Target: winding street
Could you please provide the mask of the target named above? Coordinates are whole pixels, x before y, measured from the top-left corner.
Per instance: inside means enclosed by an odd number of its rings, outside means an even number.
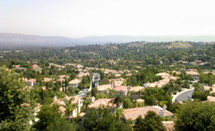
[[[186,89],[180,92],[179,92],[175,95],[173,95],[172,103],[173,102],[177,101],[175,100],[180,101],[187,101],[192,95],[194,91],[194,88],[190,88],[192,89]]]

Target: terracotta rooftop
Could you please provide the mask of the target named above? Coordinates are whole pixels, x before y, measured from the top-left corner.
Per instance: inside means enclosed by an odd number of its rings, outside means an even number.
[[[134,87],[131,87],[129,91],[134,92],[138,92],[144,90],[144,87],[138,86]]]
[[[169,76],[171,75],[165,72],[160,73],[156,74],[156,76],[167,77],[165,76]]]
[[[58,104],[59,105],[59,109],[61,112],[65,112],[65,110],[66,110],[64,106],[65,106],[65,104],[64,100],[67,99],[68,100],[73,99],[71,103],[73,104],[77,104],[78,103],[78,99],[81,99],[79,100],[83,101],[81,96],[75,95],[77,96],[67,96],[63,99],[54,99],[53,103],[51,104]]]
[[[99,108],[100,106],[111,107],[115,107],[115,103],[114,105],[111,101],[114,99],[109,99],[103,98],[105,99],[99,99],[93,102],[89,105],[89,108]]]
[[[67,75],[59,75],[59,78],[69,78],[69,76]]]
[[[110,89],[111,89],[111,84],[108,84],[104,85],[99,85],[97,88],[98,91],[106,91]]]
[[[34,69],[39,67],[39,66],[35,64],[31,66],[33,67],[32,68]]]
[[[119,91],[127,91],[128,89],[128,87],[126,86],[118,86],[114,88],[114,90]]]
[[[34,83],[36,82],[36,79],[30,79],[25,82]]]
[[[174,131],[175,130],[174,127],[174,121],[162,121],[163,124],[166,129],[166,131]]]
[[[130,119],[135,120],[140,116],[142,116],[143,120],[144,119],[146,114],[147,114],[148,111],[154,111],[158,116],[159,114],[162,109],[161,107],[157,106],[147,106],[145,107],[140,107],[136,108],[124,109],[123,114],[126,120]],[[166,117],[173,116],[173,113],[170,112],[166,110],[164,112],[164,116]]]
[[[199,73],[194,71],[187,71],[186,74],[191,75],[199,75]]]
[[[81,78],[88,75],[90,74],[87,72],[81,72],[77,75],[80,79]]]
[[[69,81],[69,84],[78,84],[82,81],[79,79],[76,79]]]
[[[44,81],[45,82],[49,82],[53,79],[51,78],[44,78],[43,82]]]
[[[82,112],[79,114],[79,117],[81,117],[85,116],[86,113]]]
[[[140,98],[136,100],[137,102],[141,103],[145,102],[145,100]]]
[[[211,96],[209,96],[207,97],[208,101],[213,102],[215,102],[215,97]]]
[[[66,80],[62,78],[61,78],[56,81],[63,82]]]

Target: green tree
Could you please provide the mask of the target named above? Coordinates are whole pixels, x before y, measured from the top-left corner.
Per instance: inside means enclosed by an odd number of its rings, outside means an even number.
[[[43,105],[40,111],[37,116],[39,119],[39,121],[34,124],[33,129],[37,130],[50,131],[75,131],[77,127],[74,123],[72,124],[63,117],[62,116],[59,110],[59,106],[57,105],[49,106],[51,105]]]
[[[127,124],[123,121],[121,119],[117,119],[113,113],[111,113],[110,109],[104,108],[101,108],[97,109],[89,109],[84,117],[80,123],[80,130],[90,131],[94,130],[98,130],[115,131],[130,131],[131,129],[128,124]]]
[[[163,126],[161,118],[154,112],[153,111],[149,111],[149,113],[148,111],[145,117],[145,119],[143,119],[140,115],[137,119],[134,127],[135,131],[165,131],[165,127]]]
[[[92,102],[90,98],[86,97],[85,96],[83,104],[86,111],[88,108],[88,107],[91,103]]]
[[[26,90],[25,85],[21,80],[20,76],[12,72],[8,72],[5,68],[0,67],[0,130],[29,130],[31,126],[29,123],[30,120],[32,120],[32,116],[33,112],[32,113],[31,103],[29,95],[30,94],[28,90]]]
[[[213,103],[205,102],[204,103],[200,102],[187,102],[187,103],[179,107],[176,114],[177,117],[176,128],[179,131],[189,131],[193,130],[198,131],[214,131],[215,129],[215,106]]]
[[[75,99],[71,98],[70,100],[66,100],[68,99],[64,100],[65,104],[66,105],[62,105],[66,108],[66,113],[68,117],[68,120],[70,120],[71,114],[73,110],[77,107],[77,105],[72,103],[72,101]]]
[[[207,96],[209,95],[209,91],[204,91],[206,90],[201,89],[199,84],[194,84],[195,89],[193,95],[192,93],[192,98],[195,99],[199,99],[197,100],[203,101],[207,100]]]
[[[119,105],[123,103],[123,99],[124,99],[123,95],[117,95],[113,101],[113,103],[117,105],[117,107],[121,106]]]
[[[128,108],[132,108],[136,105],[132,102],[131,98],[127,97],[126,96],[123,100],[123,108],[126,108],[124,109]]]
[[[76,131],[78,127],[77,126],[75,122],[71,123],[69,122],[65,119],[61,119],[57,121],[55,121],[52,123],[47,127],[47,131]]]

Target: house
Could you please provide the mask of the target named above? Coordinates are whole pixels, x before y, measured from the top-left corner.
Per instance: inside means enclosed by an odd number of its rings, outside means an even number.
[[[69,76],[67,75],[59,75],[60,80],[61,79],[65,78],[69,78]]]
[[[14,69],[17,70],[21,70],[26,71],[27,69],[28,68],[22,67],[19,66],[21,65],[13,65]]]
[[[210,93],[215,93],[215,84],[211,85],[213,86],[203,86],[204,91],[205,90],[210,91]]]
[[[173,74],[180,75],[182,73],[178,71],[173,70],[175,71],[172,71]]]
[[[72,112],[71,116],[69,117],[73,117],[73,118],[78,116],[81,112],[81,108],[83,105],[83,100],[81,96],[78,95],[74,96],[67,96],[63,99],[57,99],[57,98],[55,95],[53,103],[50,105],[57,104],[59,105],[59,108],[60,112],[64,114],[65,116],[65,112],[66,110],[65,105],[66,105],[64,101],[65,100],[67,99],[68,100],[72,99],[71,104],[77,104],[77,106]]]
[[[113,88],[115,90],[116,90],[119,95],[127,95],[128,93],[128,87],[126,86],[118,86]]]
[[[131,87],[129,90],[129,92],[139,92],[144,90],[144,87],[138,86],[134,86],[136,87]]]
[[[147,106],[145,107],[140,107],[136,108],[124,109],[123,112],[123,116],[125,120],[130,120],[130,119],[134,121],[140,116],[144,119],[146,114],[147,114],[148,111],[152,111],[156,113],[158,115],[162,117],[172,117],[173,115],[174,114],[167,110],[166,109],[165,105],[162,109],[160,106]]]
[[[31,79],[27,80],[26,78],[25,82],[26,80],[26,85],[30,86],[34,86],[38,83],[36,83],[36,79]]]
[[[144,103],[145,101],[146,100],[140,98],[135,101],[139,103]]]
[[[191,76],[194,80],[199,80],[199,73],[197,71],[189,70],[185,73]]]
[[[158,81],[151,83],[148,82],[143,85],[146,87],[156,87],[160,88],[164,86],[170,82],[170,80],[176,80],[179,78],[174,76],[173,76],[165,74],[166,75],[162,74],[161,77],[162,75],[162,79]]]
[[[31,66],[33,70],[40,70],[41,68],[36,64],[35,64]]]
[[[215,102],[215,97],[213,96],[208,96],[207,99],[209,102]]]
[[[165,127],[166,131],[175,131],[175,125],[174,121],[162,121],[163,126]]]
[[[93,83],[99,83],[101,81],[101,77],[99,73],[93,73],[93,81],[92,79]]]
[[[163,72],[161,73],[156,74],[156,76],[160,76],[161,78],[165,78],[170,76],[171,75],[165,72]]]
[[[49,63],[49,68],[51,68],[53,66],[58,68],[58,70],[61,70],[66,67],[63,65],[58,65],[53,63]]]
[[[104,85],[97,85],[96,89],[97,87],[97,92],[99,93],[103,92],[101,93],[108,94],[110,89],[112,89],[112,85],[110,84],[106,84]]]
[[[115,103],[114,105],[112,101],[114,100],[113,99],[103,98],[104,99],[99,99],[94,101],[94,99],[92,99],[92,103],[87,107],[91,108],[95,108],[104,107],[108,107],[112,108],[116,107]]]
[[[81,81],[80,79],[75,79],[70,81],[69,82],[69,87],[77,88],[79,85]]]
[[[116,76],[114,77],[118,77],[117,78],[122,76],[120,75],[122,74],[118,73],[114,75]]]
[[[46,83],[51,81],[53,79],[51,78],[44,78],[43,81],[44,82]]]
[[[85,72],[80,72],[77,76],[78,78],[82,78],[88,75],[90,75],[89,72],[83,71]]]
[[[63,87],[65,87],[65,79],[61,78],[59,79],[58,80],[53,82],[55,85],[56,87],[57,82],[61,84],[60,86]],[[62,88],[59,90],[62,91]]]
[[[114,87],[117,86],[122,86],[125,80],[124,78],[115,78],[117,79],[112,79],[111,78],[110,83],[112,83]]]

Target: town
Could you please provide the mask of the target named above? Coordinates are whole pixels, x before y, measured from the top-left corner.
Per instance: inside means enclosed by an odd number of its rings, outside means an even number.
[[[215,0],[0,0],[0,131],[215,131],[215,17]]]
[[[25,61],[22,57],[14,59],[10,59],[10,53],[23,55],[19,53],[28,54],[29,50],[17,51],[1,51],[0,53],[5,59],[0,70],[1,94],[8,93],[5,95],[1,96],[1,104],[4,108],[0,110],[6,114],[1,115],[1,121],[7,119],[7,114],[9,114],[16,108],[11,104],[14,103],[18,107],[27,111],[28,116],[23,118],[20,114],[13,114],[19,119],[24,119],[28,126],[23,126],[30,129],[43,130],[51,130],[56,128],[70,130],[147,130],[153,128],[170,131],[190,128],[187,120],[194,119],[193,112],[195,107],[200,116],[203,110],[207,106],[214,109],[215,95],[215,71],[206,64],[213,61],[203,61],[194,59],[195,62],[201,64],[186,64],[191,62],[180,59],[172,63],[179,63],[174,65],[164,64],[160,62],[157,65],[145,62],[143,67],[139,60],[130,62],[138,65],[126,68],[125,59],[121,60],[118,57],[115,61],[114,57],[106,61],[113,66],[103,66],[95,58],[93,63],[98,63],[97,65],[87,66],[89,63],[80,64],[85,60],[84,55],[79,58],[75,58],[69,63],[67,59],[69,50],[58,49],[67,55],[61,58],[62,62],[56,61],[55,63],[51,60],[53,55],[47,56],[48,60],[41,60],[39,56],[36,60],[31,54],[25,56]],[[192,50],[192,47],[180,48],[176,47],[168,50]],[[130,43],[126,45],[132,51],[134,43]],[[147,47],[139,47],[140,43],[135,43],[135,50],[137,45],[140,50]],[[105,45],[100,48],[108,48],[116,45],[109,45],[109,47]],[[83,47],[76,47],[70,51],[76,50]],[[208,113],[215,112],[208,108]],[[53,49],[45,49],[50,52]],[[214,48],[213,43],[209,45]],[[79,54],[83,53],[79,49]],[[89,53],[91,48],[95,47],[89,47]],[[200,56],[192,56],[200,58]],[[34,58],[33,62],[30,58]],[[169,61],[167,56],[166,61]],[[47,55],[45,53],[40,55]],[[183,59],[185,56],[181,56]]]

